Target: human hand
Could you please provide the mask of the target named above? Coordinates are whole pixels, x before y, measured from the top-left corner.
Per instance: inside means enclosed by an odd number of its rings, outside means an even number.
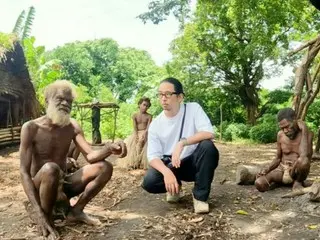
[[[66,169],[68,170],[77,169],[81,168],[80,167],[78,163],[74,158],[68,157],[67,156]]]
[[[123,141],[119,141],[115,143],[112,143],[110,146],[110,147],[112,154],[119,155],[119,158],[122,158],[126,156],[127,154],[127,149],[126,145]]]
[[[297,120],[297,124],[300,130],[305,130],[307,128],[305,122],[304,122],[301,120]]]
[[[164,174],[164,181],[166,190],[171,194],[179,193],[179,185],[175,176],[171,170],[169,168]]]
[[[172,154],[172,159],[171,157],[172,165],[173,167],[178,168],[180,167],[181,161],[180,156],[184,146],[183,147],[183,143],[179,141],[176,145]]]
[[[37,215],[37,224],[38,230],[41,236],[46,237],[48,237],[48,239],[52,239],[55,240],[60,239],[60,237],[58,233],[50,223],[47,216],[42,212],[39,211]]]
[[[258,178],[259,177],[264,176],[269,173],[269,172],[268,168],[264,168],[262,169],[261,169],[259,173],[258,173],[256,177]]]

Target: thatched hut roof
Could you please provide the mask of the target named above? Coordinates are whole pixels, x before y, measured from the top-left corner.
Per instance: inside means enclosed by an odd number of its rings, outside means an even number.
[[[20,104],[22,114],[20,114],[25,120],[39,116],[39,104],[36,98],[35,91],[27,68],[26,61],[22,47],[17,39],[12,35],[7,35],[8,37],[4,39],[5,34],[0,33],[0,102],[9,102],[13,104]],[[0,111],[0,116],[4,115],[2,111],[6,108],[2,108]]]

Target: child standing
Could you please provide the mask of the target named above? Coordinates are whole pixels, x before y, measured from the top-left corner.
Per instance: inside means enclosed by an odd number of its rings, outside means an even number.
[[[151,105],[150,99],[146,97],[142,97],[138,102],[139,112],[135,113],[132,117],[134,130],[132,135],[125,141],[127,145],[128,155],[124,158],[120,160],[120,166],[129,169],[136,169],[140,168],[145,169],[147,168],[148,164],[146,153],[147,132],[150,124],[152,120],[152,115],[147,112],[147,111]]]

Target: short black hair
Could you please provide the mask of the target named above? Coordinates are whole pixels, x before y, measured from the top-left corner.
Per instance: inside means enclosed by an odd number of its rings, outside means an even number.
[[[148,103],[148,107],[151,107],[151,103],[150,98],[146,97],[141,97],[143,98],[140,98],[138,102],[138,106],[140,106],[143,102],[147,102]]]
[[[277,117],[278,122],[282,121],[284,119],[288,119],[286,120],[292,121],[296,119],[296,115],[294,110],[291,108],[284,108],[282,109],[278,112]]]
[[[168,82],[166,83],[170,83],[174,85],[174,91],[178,94],[184,94],[182,83],[177,79],[172,77],[169,77],[165,79],[160,82],[160,84],[163,83]]]

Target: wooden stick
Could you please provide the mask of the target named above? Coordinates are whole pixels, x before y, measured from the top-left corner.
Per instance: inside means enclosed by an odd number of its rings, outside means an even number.
[[[64,227],[75,232],[79,234],[82,234],[83,232],[69,226],[66,226]]]

